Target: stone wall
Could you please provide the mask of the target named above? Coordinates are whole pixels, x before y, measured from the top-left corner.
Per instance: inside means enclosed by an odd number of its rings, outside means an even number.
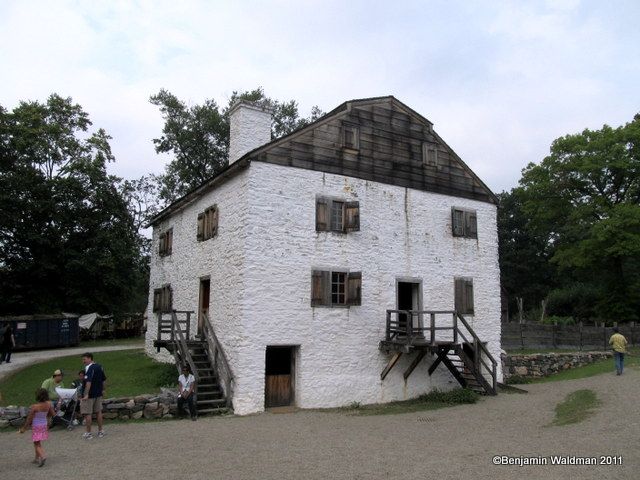
[[[589,352],[555,353],[522,355],[516,354],[511,354],[504,357],[504,374],[505,380],[511,377],[517,376],[522,377],[542,377],[562,371],[590,364],[600,360],[612,357],[612,352],[594,351]]]
[[[134,420],[142,418],[150,419],[161,418],[171,418],[177,415],[177,397],[175,393],[166,391],[159,395],[152,395],[146,394],[133,397],[125,397],[106,399],[103,402],[103,418],[107,420]],[[0,408],[0,427],[14,426],[18,427],[22,425],[29,411],[28,407],[11,407]]]

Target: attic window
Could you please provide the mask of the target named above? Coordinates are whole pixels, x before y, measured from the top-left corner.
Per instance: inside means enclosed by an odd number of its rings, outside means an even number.
[[[422,144],[422,150],[423,166],[436,167],[438,166],[438,152],[435,144],[431,144],[426,142]]]
[[[346,233],[360,230],[359,205],[359,201],[344,201],[341,199],[334,199],[326,197],[316,197],[316,231],[330,231]]]
[[[452,207],[452,234],[456,237],[477,238],[477,218],[476,211],[460,209],[462,208]]]
[[[347,149],[355,150],[359,150],[359,127],[355,125],[351,124],[343,124],[342,133],[342,146]]]

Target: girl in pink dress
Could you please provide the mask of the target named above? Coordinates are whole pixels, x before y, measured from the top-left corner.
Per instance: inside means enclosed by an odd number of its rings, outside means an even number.
[[[36,400],[38,403],[31,405],[29,414],[25,423],[20,429],[20,433],[24,433],[30,424],[32,427],[32,440],[34,444],[35,452],[35,458],[34,463],[41,467],[43,466],[46,460],[45,452],[41,442],[48,439],[48,420],[56,414],[50,402],[47,390],[41,388],[36,391]]]

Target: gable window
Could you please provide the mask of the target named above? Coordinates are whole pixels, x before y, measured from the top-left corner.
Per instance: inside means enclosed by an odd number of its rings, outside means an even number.
[[[326,271],[314,270],[312,273],[312,285],[311,306],[357,306],[361,305],[361,281],[362,277],[361,272],[331,271]]]
[[[172,244],[173,230],[172,228],[162,233],[159,237],[159,255],[162,257],[166,256],[171,255],[172,251]]]
[[[432,144],[425,142],[422,145],[422,149],[423,165],[433,167],[438,167],[438,152],[435,144]]]
[[[359,127],[356,125],[345,123],[342,127],[342,146],[347,149],[355,150],[359,150]]]
[[[356,201],[350,202],[324,197],[318,197],[316,200],[316,231],[330,231],[346,233],[360,230],[359,211],[359,202]]]
[[[470,278],[454,278],[455,288],[455,310],[459,313],[473,315],[474,311],[473,284],[473,280]]]
[[[172,291],[171,286],[168,284],[160,288],[154,289],[153,312],[172,312]]]
[[[218,223],[219,211],[217,205],[213,205],[198,215],[197,222],[197,241],[205,241],[217,235],[218,231]]]
[[[452,207],[452,235],[458,237],[477,238],[477,217],[475,211],[460,209],[462,208]]]

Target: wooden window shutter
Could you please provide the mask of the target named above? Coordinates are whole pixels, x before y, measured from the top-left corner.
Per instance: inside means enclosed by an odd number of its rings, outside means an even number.
[[[203,213],[199,213],[197,219],[197,240],[199,241],[203,241],[204,239],[204,220],[205,214]]]
[[[330,272],[314,270],[312,273],[312,282],[311,305],[316,306],[330,305]]]
[[[465,212],[465,236],[472,238],[477,238],[477,217],[475,212]]]
[[[351,272],[348,274],[347,287],[347,305],[354,306],[361,306],[361,294],[362,276],[361,272]]]
[[[160,256],[164,256],[166,253],[166,233],[162,233],[159,237],[159,248],[158,252]]]
[[[453,236],[464,236],[464,212],[452,206],[452,232]]]
[[[329,218],[330,210],[330,204],[328,200],[324,198],[316,198],[316,231],[326,231],[330,230]]]
[[[473,280],[466,280],[464,283],[465,309],[465,313],[473,315],[474,313],[474,305],[473,284]]]
[[[217,207],[218,206],[214,206],[212,211],[211,214],[211,237],[216,236],[218,232],[218,227],[219,211]]]
[[[456,278],[455,281],[455,310],[459,313],[464,313],[464,279]]]
[[[166,234],[166,254],[171,256],[172,252],[173,234],[173,229],[170,229]]]
[[[347,232],[354,231],[360,231],[359,205],[359,201],[353,202],[346,202],[344,207],[345,209],[345,221],[344,225]]]
[[[156,289],[154,290],[153,303],[153,312],[157,312],[161,310],[162,306],[162,289]]]

